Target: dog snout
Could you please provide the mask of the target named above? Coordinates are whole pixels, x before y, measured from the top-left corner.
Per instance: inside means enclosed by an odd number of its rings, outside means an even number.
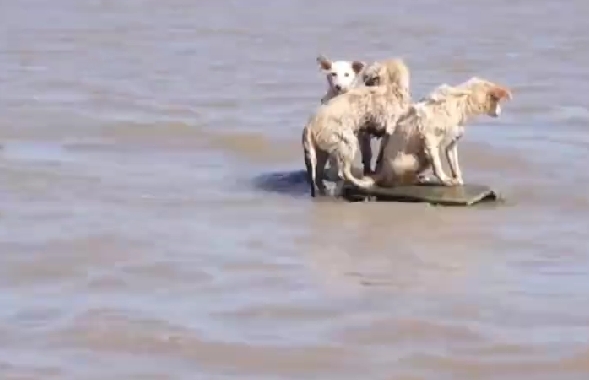
[[[335,90],[340,91],[342,91],[342,86],[338,84],[337,84],[334,86]]]
[[[499,117],[501,114],[501,108],[499,104],[497,104],[491,114],[492,117]]]

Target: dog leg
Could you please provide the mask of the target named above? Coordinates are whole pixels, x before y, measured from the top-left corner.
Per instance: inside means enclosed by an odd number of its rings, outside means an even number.
[[[436,142],[433,137],[426,137],[424,142],[426,154],[431,163],[432,168],[434,176],[443,184],[450,187],[453,183],[452,179],[444,172],[442,166],[440,157],[439,146]]]
[[[304,159],[306,170],[307,178],[310,188],[311,193],[311,197],[316,197],[316,186],[317,182],[316,173],[317,160],[315,147],[312,144],[305,140],[307,135],[304,135],[303,139]]]
[[[325,177],[325,167],[329,157],[328,153],[321,150],[316,151],[316,164],[315,175],[316,187],[318,191],[320,196],[325,196],[327,193],[324,181]]]
[[[371,167],[372,152],[371,147],[371,137],[369,133],[359,132],[358,136],[359,146],[363,167],[364,175],[368,175],[372,172]]]
[[[455,138],[445,148],[446,157],[448,161],[452,176],[452,181],[457,185],[463,185],[464,183],[461,170],[458,159],[458,151],[457,147],[459,138]]]
[[[330,181],[337,181],[338,178],[342,178],[341,168],[338,164],[337,160],[337,156],[333,154],[330,154],[328,160],[329,165],[329,169],[325,171],[325,178]]]
[[[390,135],[386,134],[381,137],[379,144],[380,144],[379,149],[379,153],[377,157],[375,170],[375,174],[380,172],[382,167],[382,163],[385,147],[386,147],[390,137]]]

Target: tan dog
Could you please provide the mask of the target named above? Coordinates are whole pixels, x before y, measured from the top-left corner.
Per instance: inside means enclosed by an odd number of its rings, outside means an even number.
[[[395,83],[404,88],[409,89],[410,85],[410,73],[405,61],[399,58],[391,58],[385,60],[377,61],[369,65],[368,64],[359,76],[358,74],[358,79],[363,82],[365,86],[374,86],[383,85],[389,83]],[[353,86],[358,86],[355,82]]]
[[[379,135],[392,133],[400,116],[406,113],[411,103],[410,95],[406,89],[394,84],[390,84],[374,87],[364,87],[354,88],[332,99],[328,103],[321,105],[309,119],[303,131],[302,142],[306,169],[311,188],[311,194],[314,198],[318,189],[322,196],[326,193],[323,181],[325,165],[329,161],[337,164],[339,181],[338,186],[342,185],[344,180],[357,181],[351,172],[354,158],[359,149],[358,132],[364,132]]]
[[[454,87],[444,84],[433,90],[430,94],[411,106],[408,111],[398,123],[392,135],[386,136],[381,145],[382,160],[375,175],[365,177],[359,180],[353,178],[351,182],[361,187],[370,187],[376,185],[386,187],[419,182],[419,175],[431,166],[435,177],[445,186],[460,185],[464,183],[458,160],[457,143],[464,133],[464,126],[472,118],[485,114],[492,117],[498,117],[501,112],[500,101],[512,99],[511,90],[492,82],[478,77],[474,77]],[[441,163],[440,150],[444,150],[451,172],[451,177],[444,172]]]
[[[353,84],[353,88],[359,86],[359,82],[370,87],[391,84],[396,84],[410,94],[410,73],[409,69],[403,60],[399,58],[392,58],[379,61],[377,61],[365,67],[361,74],[357,76],[358,80]],[[358,137],[359,141],[363,167],[365,176],[373,172],[371,163],[372,159],[371,137],[382,138],[382,135],[378,135],[360,132]],[[378,166],[381,158],[379,153],[376,164]],[[379,130],[374,125],[368,130]]]

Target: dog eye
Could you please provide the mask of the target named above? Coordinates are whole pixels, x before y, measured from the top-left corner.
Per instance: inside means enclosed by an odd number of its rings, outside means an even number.
[[[349,73],[345,73],[344,75],[345,77],[349,77]]]
[[[333,77],[337,77],[337,73],[336,72],[332,72],[330,75]]]

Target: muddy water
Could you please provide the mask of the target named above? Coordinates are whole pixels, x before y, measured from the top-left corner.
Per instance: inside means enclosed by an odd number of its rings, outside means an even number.
[[[460,0],[329,2],[279,0],[246,4],[234,1],[7,0],[0,2],[0,378],[4,379],[503,379],[585,379],[589,374],[589,200],[588,145],[589,30],[587,1],[501,0],[488,3]],[[412,204],[342,204],[310,202],[304,184],[288,173],[301,169],[300,130],[324,92],[324,80],[313,61],[318,53],[341,59],[376,59],[402,55],[412,68],[414,91],[418,96],[441,82],[456,83],[478,74],[511,86],[515,96],[500,119],[481,119],[470,125],[460,149],[466,180],[496,186],[509,201],[504,206],[472,209],[435,208]]]

